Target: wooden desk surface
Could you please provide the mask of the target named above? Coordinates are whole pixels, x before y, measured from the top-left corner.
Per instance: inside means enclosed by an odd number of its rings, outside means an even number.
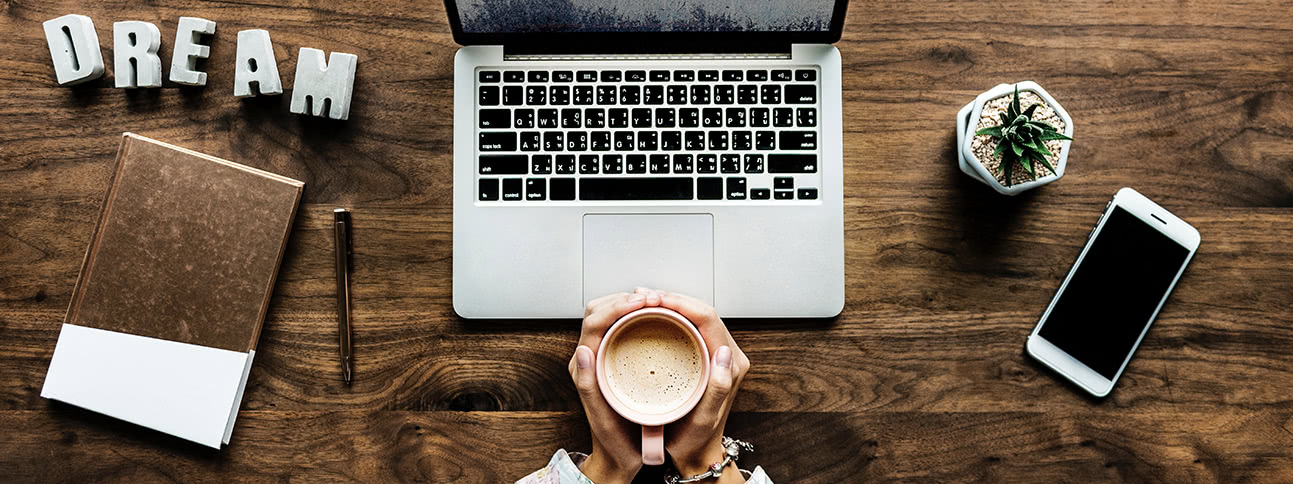
[[[354,0],[266,2],[6,0],[0,6],[0,304],[0,480],[22,482],[510,482],[543,465],[557,448],[588,449],[589,436],[565,366],[577,337],[576,322],[473,322],[456,318],[451,306],[451,124],[453,43],[441,4]],[[755,364],[736,403],[729,433],[753,441],[759,450],[743,463],[763,465],[778,483],[893,482],[998,482],[1293,483],[1293,23],[1293,6],[1284,1],[1150,2],[1030,2],[1012,7],[986,2],[854,2],[841,43],[844,68],[847,307],[833,322],[732,321],[733,333]],[[217,452],[38,397],[57,333],[106,189],[119,134],[128,130],[303,180],[308,184],[230,447]],[[1199,227],[1203,245],[1113,395],[1102,401],[1087,399],[1023,355],[1023,342],[1075,257],[1105,202],[1122,186],[1134,187]],[[1039,80],[1072,113],[1078,127],[1066,179],[1016,198],[998,196],[955,169],[954,114],[977,94],[999,82]],[[69,13],[93,17],[111,74],[111,22],[144,19],[161,27],[167,67],[179,15],[200,16],[217,21],[207,88],[113,89],[109,77],[76,89],[57,86],[39,22]],[[360,58],[350,121],[336,124],[288,114],[288,96],[241,100],[231,96],[237,30],[270,30],[285,86],[291,86],[299,46],[355,53]],[[355,208],[356,384],[341,385],[337,360],[330,210],[338,205]]]

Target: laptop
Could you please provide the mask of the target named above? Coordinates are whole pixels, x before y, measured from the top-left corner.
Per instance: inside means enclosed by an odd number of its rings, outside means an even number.
[[[688,294],[712,304],[723,317],[834,317],[844,305],[841,80],[840,52],[831,44],[840,38],[847,0],[445,0],[455,41],[464,46],[456,53],[454,74],[453,307],[464,318],[581,318],[590,299],[643,286]]]

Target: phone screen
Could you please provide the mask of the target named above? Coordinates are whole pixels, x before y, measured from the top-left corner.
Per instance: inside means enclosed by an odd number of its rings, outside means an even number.
[[[1188,257],[1189,250],[1122,208],[1115,205],[1103,228],[1098,234],[1039,331],[1039,335],[1101,375],[1111,380],[1115,377]]]

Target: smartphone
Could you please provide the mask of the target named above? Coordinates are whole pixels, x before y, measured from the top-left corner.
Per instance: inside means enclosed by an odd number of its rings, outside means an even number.
[[[1089,234],[1087,243],[1027,341],[1027,353],[1096,397],[1107,396],[1126,367],[1199,245],[1201,237],[1195,228],[1132,189],[1123,187],[1106,207],[1099,221]]]

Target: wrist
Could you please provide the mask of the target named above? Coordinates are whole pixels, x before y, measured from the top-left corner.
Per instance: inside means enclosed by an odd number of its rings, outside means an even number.
[[[726,457],[726,452],[720,441],[716,441],[696,451],[681,455],[671,455],[675,469],[684,477],[689,477],[708,471],[713,464],[722,462]],[[724,469],[725,474],[732,470]]]
[[[640,459],[636,464],[622,463],[606,458],[605,454],[594,449],[583,463],[579,466],[579,470],[590,480],[597,484],[627,484],[631,483],[641,466]]]

